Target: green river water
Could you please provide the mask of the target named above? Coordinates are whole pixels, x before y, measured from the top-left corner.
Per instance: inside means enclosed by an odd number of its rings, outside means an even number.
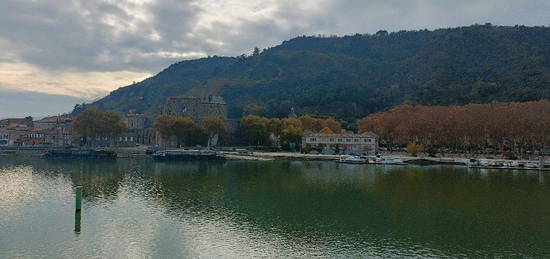
[[[302,258],[321,257],[336,258],[381,257],[385,258],[500,257],[550,257],[550,174],[536,171],[488,170],[448,166],[400,166],[348,165],[331,162],[292,162],[288,161],[254,162],[249,161],[161,163],[148,160],[120,159],[116,161],[45,161],[41,158],[0,157],[0,258],[196,258],[246,258],[269,257]],[[83,206],[80,219],[80,232],[75,232],[75,199],[74,188],[77,184],[83,187]]]

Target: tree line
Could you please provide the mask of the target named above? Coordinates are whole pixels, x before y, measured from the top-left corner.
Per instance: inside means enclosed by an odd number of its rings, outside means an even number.
[[[291,143],[300,144],[303,133],[307,131],[315,132],[334,133],[340,133],[342,129],[341,123],[333,118],[328,118],[324,119],[316,118],[306,115],[295,118],[270,118],[253,115],[248,115],[241,118],[239,125],[239,130],[237,133],[237,140],[241,145],[264,146],[281,146],[285,148]]]
[[[550,147],[550,100],[545,100],[529,102],[494,102],[487,104],[471,104],[463,106],[427,106],[419,105],[415,106],[407,104],[399,105],[388,111],[372,114],[358,121],[359,132],[372,131],[379,135],[382,142],[389,146],[404,146],[411,143],[422,145],[428,150],[450,150],[456,152],[473,152],[483,150],[494,150],[494,152],[511,152],[517,155],[524,154],[528,151],[545,151]]]
[[[315,118],[307,115],[296,118],[270,118],[253,115],[244,116],[240,119],[238,129],[233,135],[229,135],[227,127],[222,119],[215,117],[204,118],[198,126],[191,118],[179,116],[165,115],[160,115],[156,117],[154,126],[157,131],[165,141],[171,138],[175,138],[177,145],[193,146],[208,143],[216,136],[224,139],[226,144],[237,144],[249,146],[288,146],[289,143],[299,144],[301,142],[302,134],[307,131],[315,132],[336,133],[340,133],[342,129],[340,122],[332,118],[323,119]]]
[[[170,143],[179,146],[211,145],[216,138],[224,144],[255,146],[286,146],[290,143],[300,144],[304,132],[340,133],[342,129],[341,123],[333,118],[316,118],[306,115],[295,118],[271,118],[254,115],[244,116],[240,119],[238,129],[230,135],[229,130],[224,120],[218,117],[208,117],[197,123],[188,117],[169,115],[158,115],[154,120],[154,127],[164,144]],[[112,111],[105,112],[94,108],[88,108],[77,116],[73,124],[74,129],[83,139],[84,144],[90,143],[97,137],[106,137],[110,140],[114,141],[116,137],[128,131],[126,124],[122,120],[122,116],[116,112]]]
[[[154,127],[160,135],[164,143],[172,138],[176,140],[176,146],[180,146],[211,145],[216,136],[219,140],[223,139],[227,133],[227,127],[222,119],[218,117],[208,117],[202,120],[200,124],[196,124],[192,119],[188,117],[169,115],[160,115],[155,118]]]

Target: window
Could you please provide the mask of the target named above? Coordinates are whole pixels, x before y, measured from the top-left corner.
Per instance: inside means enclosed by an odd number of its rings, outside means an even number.
[[[315,138],[311,138],[308,140],[312,141],[316,141],[316,139]]]
[[[330,142],[334,142],[334,138],[330,138],[329,142],[330,140]]]
[[[347,138],[349,139],[346,139],[346,142],[351,142],[351,139]]]
[[[354,139],[354,142],[359,142],[359,139]]]
[[[338,142],[342,142],[343,139],[339,138],[338,141]]]

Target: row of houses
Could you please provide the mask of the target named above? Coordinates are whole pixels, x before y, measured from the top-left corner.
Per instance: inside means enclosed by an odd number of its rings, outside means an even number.
[[[64,147],[79,146],[83,144],[83,140],[73,129],[72,124],[74,117],[69,114],[55,116],[50,116],[39,120],[35,120],[31,117],[21,118],[12,118],[0,120],[0,147]],[[149,145],[153,145],[155,141],[155,133],[153,129],[146,126],[147,118],[142,114],[131,113],[123,116],[123,122],[127,124],[129,131],[113,139],[106,137],[97,137],[93,139],[94,145],[101,146],[134,146],[140,144]]]
[[[72,117],[69,115],[62,115],[58,116],[47,117],[40,120],[34,121],[32,117],[20,118],[12,118],[0,120],[0,146],[62,146],[71,145],[72,141]]]
[[[127,126],[129,131],[113,138],[114,137],[101,136],[83,139],[75,133],[72,126],[73,116],[69,114],[47,117],[39,120],[35,120],[31,117],[21,118],[12,118],[0,120],[0,147],[11,146],[65,147],[82,145],[93,146],[125,146],[146,145],[150,146],[162,144],[162,139],[158,137],[154,129],[151,121],[142,114],[138,114],[131,110],[130,112],[122,117],[123,121]],[[172,97],[168,98],[163,110],[163,114],[186,116],[192,118],[196,123],[200,123],[205,117],[216,116],[222,118],[228,126],[230,131],[234,131],[237,127],[236,120],[228,120],[227,115],[227,105],[222,97],[218,96],[209,96],[205,95],[200,98],[196,97]]]

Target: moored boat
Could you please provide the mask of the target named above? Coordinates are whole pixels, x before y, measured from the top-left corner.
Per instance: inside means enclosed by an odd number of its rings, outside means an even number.
[[[213,151],[187,150],[182,151],[158,151],[152,154],[153,159],[157,161],[187,161],[208,160],[226,160],[225,156],[220,155]]]
[[[392,157],[387,156],[383,156],[381,157],[376,157],[376,159],[374,163],[378,164],[391,165],[408,165],[402,160],[404,159]]]
[[[43,156],[43,158],[48,159],[117,159],[117,154],[115,151],[107,150],[48,150]]]
[[[341,158],[337,161],[340,163],[355,164],[364,164],[368,163],[368,160],[359,156],[349,156],[345,157],[339,157]]]
[[[525,161],[496,160],[480,159],[472,159],[467,162],[467,166],[470,168],[496,169],[506,169],[529,170],[549,170],[545,168],[543,162]]]

